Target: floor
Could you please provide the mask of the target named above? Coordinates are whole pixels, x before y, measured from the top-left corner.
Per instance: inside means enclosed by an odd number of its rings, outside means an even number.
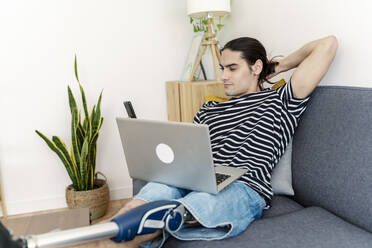
[[[123,199],[121,200],[114,200],[110,201],[109,206],[107,212],[104,216],[97,220],[93,221],[92,225],[93,224],[97,224],[97,223],[106,221],[112,218],[130,199]],[[71,246],[68,247],[79,248],[110,248],[123,247],[122,245],[115,243],[109,239],[105,240],[95,241],[79,245]],[[57,210],[52,210],[36,212],[27,214],[8,216],[7,219],[18,219],[21,217],[25,217],[34,216],[42,214],[51,213],[65,210],[63,209],[55,209]],[[1,217],[0,220],[2,219]]]

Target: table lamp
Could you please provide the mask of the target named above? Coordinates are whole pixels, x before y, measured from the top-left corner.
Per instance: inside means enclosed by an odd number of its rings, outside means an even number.
[[[212,29],[212,18],[218,16],[222,16],[226,14],[230,13],[230,0],[187,0],[187,15],[196,18],[208,17],[208,32],[204,36],[204,40],[199,51],[196,61],[193,67],[191,75],[189,81],[191,82],[198,67],[201,61],[203,55],[207,47],[209,46],[211,50],[215,72],[216,77],[216,81],[221,81],[218,67],[220,63],[220,53],[218,49],[218,40],[215,39],[216,35]]]

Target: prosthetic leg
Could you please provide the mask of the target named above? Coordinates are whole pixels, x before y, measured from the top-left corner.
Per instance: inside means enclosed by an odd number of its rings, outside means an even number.
[[[89,241],[106,238],[110,238],[116,242],[128,241],[133,240],[136,235],[148,234],[164,228],[169,232],[177,232],[182,226],[184,222],[184,216],[186,215],[186,211],[181,203],[174,201],[157,201],[142,205],[127,212],[113,219],[108,223],[98,224],[86,227],[66,230],[57,232],[53,232],[39,235],[34,235],[18,239],[18,242],[22,242],[24,248],[36,248],[57,247],[77,244]]]
[[[158,230],[164,228],[169,232],[176,232],[180,229],[183,224],[183,217],[185,213],[185,209],[179,202],[173,201],[158,201],[142,205],[126,213],[113,219],[112,221],[117,224],[120,230],[118,234],[113,240],[117,242],[133,240],[136,235],[139,235],[153,233]]]

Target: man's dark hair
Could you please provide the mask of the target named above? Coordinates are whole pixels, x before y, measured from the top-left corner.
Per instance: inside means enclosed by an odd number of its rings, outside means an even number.
[[[261,90],[263,90],[262,83],[265,81],[271,84],[274,84],[265,78],[271,73],[275,72],[275,66],[279,63],[277,62],[268,61],[266,51],[263,45],[256,39],[248,37],[242,37],[229,41],[221,50],[221,54],[223,50],[228,49],[232,51],[239,51],[242,53],[242,57],[247,63],[250,66],[254,65],[259,58],[263,63],[263,67],[262,71],[259,76],[258,81]]]

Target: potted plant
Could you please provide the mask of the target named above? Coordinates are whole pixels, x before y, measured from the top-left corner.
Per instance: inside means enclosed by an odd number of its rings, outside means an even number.
[[[71,147],[69,152],[64,142],[57,136],[53,136],[52,139],[47,138],[44,134],[37,130],[34,131],[46,142],[50,149],[56,153],[61,160],[72,182],[66,189],[66,200],[69,208],[80,208],[87,207],[90,209],[91,221],[104,215],[107,209],[109,201],[109,189],[106,180],[98,179],[96,175],[103,173],[96,172],[96,163],[97,141],[99,135],[99,131],[103,122],[103,117],[101,117],[101,105],[102,91],[99,97],[98,101],[89,114],[84,90],[79,80],[77,68],[77,60],[75,55],[74,71],[76,79],[79,84],[84,114],[84,119],[81,123],[81,115],[73,94],[68,85],[68,95],[70,110],[72,116],[71,125]]]

